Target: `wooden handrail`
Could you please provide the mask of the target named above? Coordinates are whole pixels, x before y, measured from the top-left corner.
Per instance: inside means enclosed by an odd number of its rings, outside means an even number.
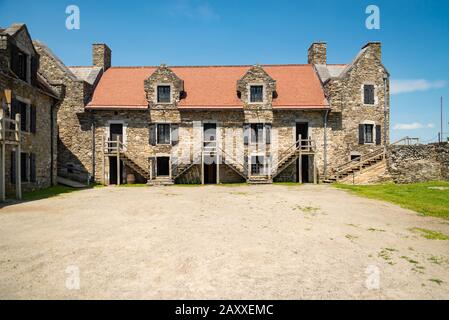
[[[243,172],[244,173],[245,173],[245,169],[249,169],[244,167],[246,166],[245,165],[236,160],[233,156],[229,154],[221,148],[219,147],[217,147],[218,150],[226,156],[225,158],[225,162],[228,157],[233,161],[228,163],[232,164],[236,164],[240,166]]]
[[[403,142],[405,142],[405,145],[412,145],[414,141],[415,143],[413,144],[420,144],[420,139],[418,138],[414,138],[407,136],[405,137],[400,139],[390,144],[391,145],[397,145]]]
[[[385,148],[381,147],[369,153],[356,158],[341,165],[335,168],[335,172],[339,173],[343,171],[351,169],[354,167],[359,167],[368,161],[372,160],[377,157],[381,155],[385,156]]]

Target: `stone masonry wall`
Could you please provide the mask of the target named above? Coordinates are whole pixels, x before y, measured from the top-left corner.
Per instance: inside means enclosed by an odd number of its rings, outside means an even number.
[[[59,88],[63,94],[62,100],[59,105],[57,114],[58,134],[58,169],[60,174],[64,174],[68,167],[73,168],[81,174],[84,183],[87,175],[92,173],[92,145],[91,114],[85,111],[84,106],[91,92],[91,88],[86,82],[78,80],[72,72],[56,57],[51,52],[46,46],[38,42],[34,42],[36,49],[40,55],[40,67],[39,71],[55,88]]]
[[[30,104],[36,106],[36,133],[26,132],[22,132],[21,137],[21,152],[30,154],[31,153],[35,154],[36,158],[36,183],[28,182],[22,184],[22,191],[26,192],[51,186],[51,182],[56,183],[56,163],[57,159],[56,148],[56,139],[53,135],[53,173],[51,170],[52,167],[51,162],[52,158],[51,153],[52,136],[51,135],[51,117],[55,118],[55,112],[52,113],[52,107],[55,103],[55,99],[45,94],[36,88],[20,80],[7,77],[0,73],[0,92],[7,88],[12,90],[13,94],[13,98],[19,97],[19,99],[25,100]],[[11,182],[11,154],[13,150],[12,145],[7,145],[5,155],[5,173],[6,191],[8,195],[14,194],[14,186]],[[56,121],[53,121],[53,132],[56,133]],[[1,99],[0,103],[5,108],[5,102]]]
[[[392,178],[395,183],[412,183],[436,180],[444,180],[449,181],[449,144],[443,144],[416,145],[410,146],[391,146],[388,148],[387,161],[387,168]]]
[[[381,62],[380,44],[376,43],[371,43],[365,48],[357,58],[353,66],[345,71],[341,78],[331,78],[324,86],[325,91],[331,105],[332,110],[329,116],[328,139],[328,162],[331,168],[337,166],[350,160],[350,156],[351,152],[367,153],[380,146],[373,144],[368,144],[360,145],[358,139],[358,125],[366,121],[372,121],[376,125],[380,125],[382,134],[381,141],[381,145],[383,145],[384,123],[384,102],[387,98],[387,128],[389,128],[390,122],[389,116],[390,112],[389,107],[389,82],[387,79],[386,98],[384,94],[384,84],[383,77],[387,73]],[[375,105],[365,105],[363,99],[363,84],[373,84],[375,87]],[[389,141],[388,130],[387,131],[387,142]]]

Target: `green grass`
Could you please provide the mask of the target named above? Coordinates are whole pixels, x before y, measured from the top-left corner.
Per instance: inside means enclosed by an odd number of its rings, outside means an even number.
[[[413,228],[409,231],[421,233],[420,234],[425,238],[431,240],[449,240],[449,236],[437,231],[430,230],[421,228]]]
[[[443,218],[449,220],[449,189],[443,190],[431,189],[437,187],[449,188],[449,182],[435,181],[434,182],[420,183],[404,185],[390,184],[364,186],[360,186],[337,184],[334,186],[340,189],[352,191],[358,195],[369,198],[383,200],[397,204],[404,208],[413,210],[423,215]]]
[[[28,201],[32,201],[53,197],[65,194],[69,193],[80,190],[82,189],[77,189],[65,186],[59,185],[40,190],[29,192],[23,194],[23,200]]]

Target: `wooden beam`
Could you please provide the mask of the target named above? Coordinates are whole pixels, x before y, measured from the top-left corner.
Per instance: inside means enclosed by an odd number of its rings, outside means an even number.
[[[120,186],[121,182],[121,178],[120,163],[120,139],[118,135],[117,138],[117,150],[116,154],[117,158],[117,186]]]
[[[5,201],[6,197],[5,192],[5,153],[6,148],[5,144],[3,140],[5,139],[5,129],[4,112],[2,108],[0,108],[0,121],[1,130],[0,135],[1,135],[0,139],[1,147],[0,153],[1,151],[0,160],[0,201]]]
[[[20,114],[16,114],[15,119],[15,136],[16,140],[18,143],[16,149],[16,182],[15,180],[16,188],[16,199],[21,201],[22,197],[21,175],[21,121]]]

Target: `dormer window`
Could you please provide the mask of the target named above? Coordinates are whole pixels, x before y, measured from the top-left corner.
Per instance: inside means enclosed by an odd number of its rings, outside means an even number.
[[[159,85],[161,86],[157,86],[157,102],[160,103],[170,103],[171,101],[171,87],[168,85]]]
[[[22,80],[24,81],[28,81],[28,57],[29,56],[24,53],[17,49],[18,50],[13,50],[11,58],[11,68],[14,73]]]
[[[250,102],[253,103],[259,103],[263,102],[263,86],[261,85],[254,85],[250,86]]]

